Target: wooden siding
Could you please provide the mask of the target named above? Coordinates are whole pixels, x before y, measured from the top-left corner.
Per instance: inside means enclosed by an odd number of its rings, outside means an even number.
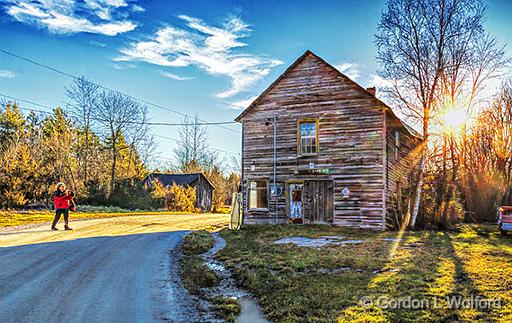
[[[204,212],[211,212],[212,208],[212,201],[214,192],[214,188],[212,186],[204,176],[199,176],[196,184],[195,185],[197,202],[196,203],[196,207],[200,208]]]
[[[384,106],[381,102],[317,57],[309,53],[280,79],[246,112],[239,119],[243,124],[242,163],[243,167],[244,223],[275,223],[276,198],[274,194],[269,194],[269,211],[247,210],[247,182],[252,179],[268,179],[271,189],[273,181],[273,116],[275,111],[277,118],[277,183],[279,195],[277,201],[279,222],[286,222],[286,181],[301,180],[332,180],[334,184],[333,204],[334,208],[334,224],[348,226],[380,229],[384,228],[383,215],[385,211],[383,193],[385,180],[383,176],[385,151],[383,147],[384,137]],[[297,121],[305,118],[318,118],[318,154],[313,156],[297,156]],[[349,198],[344,198],[341,192],[346,186],[351,192]],[[307,174],[311,162],[319,173]]]
[[[394,212],[405,212],[404,204],[410,189],[411,179],[414,171],[418,170],[422,146],[422,140],[416,136],[412,136],[400,123],[397,119],[387,113],[386,121],[387,139],[386,143],[387,157],[387,171],[386,176],[387,180],[385,192],[388,221],[390,221],[389,217],[394,216]],[[395,159],[395,135],[398,130],[400,139],[399,159]],[[398,200],[402,200],[401,205],[399,205]]]

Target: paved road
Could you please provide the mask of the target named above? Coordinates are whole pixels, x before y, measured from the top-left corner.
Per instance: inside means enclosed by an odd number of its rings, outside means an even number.
[[[0,231],[0,322],[113,322],[190,321],[194,319],[195,309],[191,300],[179,283],[176,272],[177,266],[174,250],[188,230],[200,228],[206,223],[221,223],[226,221],[226,216],[138,216],[73,222],[74,231],[68,232],[63,231],[53,232],[46,225]]]

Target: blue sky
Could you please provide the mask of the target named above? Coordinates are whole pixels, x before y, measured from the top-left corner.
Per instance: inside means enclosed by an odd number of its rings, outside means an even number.
[[[0,38],[1,48],[75,75],[83,75],[100,84],[187,114],[198,114],[200,118],[213,122],[233,120],[250,101],[262,91],[299,56],[308,48],[353,78],[363,86],[378,85],[377,71],[379,67],[375,59],[374,33],[386,1],[201,1],[69,0],[14,1],[0,0]],[[0,93],[29,100],[49,106],[65,106],[64,87],[72,81],[63,76],[0,53]],[[489,0],[486,26],[500,42],[510,44],[507,54],[512,55],[512,4],[505,0]],[[208,127],[211,147],[235,153],[240,152],[240,134],[217,127]],[[152,122],[179,122],[184,117],[149,106]],[[175,142],[158,137],[161,160],[172,159]],[[153,127],[155,135],[177,138],[177,127]],[[24,108],[40,108],[21,103]],[[239,131],[239,125],[227,126]]]

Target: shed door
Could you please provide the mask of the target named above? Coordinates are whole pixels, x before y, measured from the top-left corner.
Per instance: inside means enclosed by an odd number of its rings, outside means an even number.
[[[307,181],[305,184],[305,188],[307,196],[307,207],[306,218],[309,223],[332,223],[333,219],[333,181]]]

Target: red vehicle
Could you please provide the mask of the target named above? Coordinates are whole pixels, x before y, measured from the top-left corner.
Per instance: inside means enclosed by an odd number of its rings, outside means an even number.
[[[498,215],[498,223],[501,234],[506,235],[508,231],[512,231],[512,206],[502,206],[499,208]]]

